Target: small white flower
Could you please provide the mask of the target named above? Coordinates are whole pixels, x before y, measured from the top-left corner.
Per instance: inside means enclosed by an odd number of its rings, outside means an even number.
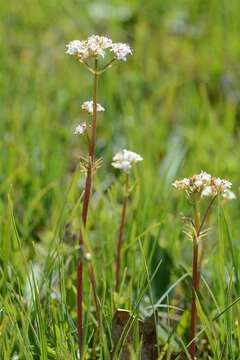
[[[185,190],[190,186],[190,179],[186,178],[185,178],[181,180],[176,180],[172,185],[176,188],[178,189]]]
[[[225,190],[226,189],[230,189],[232,187],[232,183],[230,181],[222,179],[224,180],[222,180],[222,184]]]
[[[213,181],[215,186],[218,187],[220,187],[222,184],[222,180],[219,178],[215,178]]]
[[[212,185],[216,188],[217,192],[223,193],[231,188],[232,184],[232,183],[224,179],[217,178],[213,178],[212,181]]]
[[[85,101],[82,105],[82,110],[83,110],[89,113],[89,114],[93,114],[93,101]],[[97,104],[97,112],[105,111],[105,109],[99,104]]]
[[[133,167],[131,166],[137,162],[144,160],[143,159],[141,156],[134,152],[124,149],[123,150],[117,153],[113,158],[112,166],[115,168],[120,169],[126,172],[130,172],[128,171]]]
[[[82,123],[76,126],[74,133],[75,134],[77,134],[82,135],[86,130],[86,123],[84,123],[86,122]]]
[[[127,172],[131,169],[132,166],[130,162],[126,160],[120,160],[122,161],[118,161],[112,162],[112,166],[115,168],[120,169]]]
[[[213,188],[211,186],[207,186],[202,190],[201,195],[201,197],[206,197],[213,196],[214,194]]]
[[[111,50],[114,54],[117,60],[121,60],[126,61],[128,55],[132,55],[132,51],[131,47],[127,44],[123,43],[113,43],[111,47]]]
[[[203,186],[203,181],[200,179],[196,179],[195,183],[193,184],[198,188],[199,188]]]
[[[111,47],[112,45],[112,40],[104,36],[94,35],[93,35],[88,38],[87,43],[88,48],[89,52],[92,56],[101,56],[103,59],[105,56],[105,50]]]
[[[224,199],[229,200],[235,200],[236,198],[236,197],[235,193],[230,190],[226,190],[222,195]]]
[[[143,159],[141,156],[134,152],[124,149],[123,150],[119,152],[113,157],[113,161],[120,161],[125,160],[134,163],[140,161],[144,160]]]
[[[203,171],[201,171],[200,175],[199,173],[199,177],[202,181],[206,182],[210,181],[212,176],[209,174]]]
[[[88,57],[88,52],[87,43],[86,41],[74,40],[65,46],[67,47],[66,53],[70,55],[75,55],[79,57],[84,59]]]
[[[87,251],[84,255],[84,259],[88,262],[91,261],[92,258],[90,253],[88,252]]]

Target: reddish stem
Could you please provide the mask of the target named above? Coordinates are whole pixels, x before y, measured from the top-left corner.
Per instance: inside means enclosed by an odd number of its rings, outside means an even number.
[[[93,295],[96,307],[96,313],[98,322],[100,325],[100,311],[98,299],[97,294],[96,288],[96,284],[95,277],[92,264],[89,264],[88,268],[88,272],[91,284],[92,285]]]
[[[115,291],[118,292],[120,284],[120,280],[121,262],[121,250],[123,239],[125,222],[127,206],[128,196],[128,173],[126,176],[125,191],[123,204],[122,208],[121,219],[118,236],[116,250],[116,271],[115,269],[116,275],[116,280]]]
[[[92,175],[93,163],[95,158],[96,138],[97,111],[97,88],[98,76],[96,72],[94,75],[93,96],[93,104],[92,127],[92,131],[91,138],[89,146],[89,153],[88,166],[84,192],[82,212],[81,216],[82,220],[83,227],[86,227],[88,212],[92,186]],[[82,353],[83,343],[83,284],[83,262],[81,257],[78,262],[77,269],[77,324],[79,345],[80,353]],[[88,268],[90,281],[93,289],[94,297],[97,307],[96,287],[92,265],[90,264]],[[84,241],[83,237],[82,230],[80,230],[79,237],[79,244],[82,249],[84,246]],[[97,72],[97,60],[95,60],[95,71]],[[98,313],[98,306],[97,310]]]

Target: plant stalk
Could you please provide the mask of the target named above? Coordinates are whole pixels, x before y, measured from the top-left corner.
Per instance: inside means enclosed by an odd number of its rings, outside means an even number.
[[[196,343],[194,339],[196,334],[197,318],[196,297],[196,293],[198,289],[199,285],[199,280],[198,282],[199,277],[198,268],[198,245],[197,243],[193,245],[193,252],[192,273],[192,294],[191,315],[190,336],[190,341],[192,341],[189,347],[189,352],[192,360],[196,359],[195,358],[196,347]]]
[[[202,231],[207,220],[212,206],[218,195],[215,195],[211,200],[200,222],[200,215],[198,207],[198,202],[199,201],[195,200],[194,205],[194,222],[195,232],[193,242],[193,250],[192,273],[192,295],[191,314],[190,337],[189,353],[192,360],[195,360],[196,346],[195,338],[196,334],[197,320],[196,296],[198,289],[199,291],[200,274],[200,270],[202,259],[203,254],[199,250],[199,240],[201,235],[201,231]]]
[[[126,216],[127,207],[128,199],[128,194],[129,188],[128,190],[129,184],[129,177],[127,172],[126,174],[125,187],[124,192],[124,196],[122,209],[120,225],[119,230],[116,247],[116,261],[115,266],[116,266],[115,270],[116,282],[115,287],[115,291],[117,292],[119,291],[120,281],[121,261],[121,251],[123,239],[125,222]]]
[[[197,200],[195,200],[194,205],[194,220],[195,232],[193,240],[193,249],[192,272],[192,295],[191,312],[190,335],[190,341],[191,343],[189,347],[189,353],[192,360],[196,359],[195,358],[196,347],[196,343],[194,339],[196,335],[197,319],[196,296],[199,286],[199,280],[198,257],[198,250],[199,230],[201,226],[200,219],[200,214],[199,212]]]
[[[91,137],[89,145],[89,153],[87,173],[84,192],[82,212],[81,217],[83,226],[85,229],[87,221],[89,206],[90,199],[92,187],[92,176],[95,157],[96,139],[97,112],[97,89],[98,81],[97,66],[98,68],[97,60],[95,60],[95,67],[93,89],[93,105],[92,126],[92,130]],[[78,338],[80,353],[82,353],[83,343],[83,336],[84,338],[83,329],[83,259],[80,258],[78,262],[77,269],[77,320]],[[91,263],[88,267],[90,281],[93,289],[94,297],[96,304],[96,309],[98,314],[98,303],[96,300],[96,288],[93,270]],[[79,239],[79,243],[80,247],[84,250],[84,241],[82,231],[80,228]]]

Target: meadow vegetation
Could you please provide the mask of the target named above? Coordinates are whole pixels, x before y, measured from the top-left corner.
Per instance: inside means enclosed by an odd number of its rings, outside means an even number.
[[[240,360],[240,253],[239,249],[240,209],[239,197],[240,129],[240,52],[239,29],[240,3],[236,0],[149,0],[116,0],[101,2],[82,0],[24,0],[20,2],[11,0],[1,4],[0,19],[0,106],[1,110],[0,175],[0,360],[79,359],[77,321],[77,265],[80,259],[84,263],[83,282],[84,341],[83,359],[149,359],[141,351],[141,329],[146,323],[153,330],[158,359],[188,359],[192,290],[192,242],[189,238],[188,220],[193,216],[190,200],[171,185],[174,181],[205,171],[215,176],[230,180],[237,199],[230,202],[219,198],[214,202],[201,243],[201,276],[196,298],[198,321],[196,332],[196,359]],[[65,53],[67,43],[74,39],[85,39],[92,34],[106,35],[115,41],[129,43],[134,52],[125,63],[117,63],[101,75],[98,90],[98,101],[106,110],[98,114],[96,152],[96,159],[100,160],[95,173],[87,224],[83,227],[81,216],[85,175],[83,166],[88,149],[86,138],[73,134],[77,124],[87,121],[89,115],[81,111],[82,103],[92,97],[92,75],[80,64]],[[124,147],[142,156],[144,161],[134,166],[129,177],[129,193],[121,252],[120,282],[116,289],[115,268],[116,245],[124,198],[125,174],[111,166],[112,157]],[[97,314],[87,269],[90,263],[94,271],[100,314]],[[125,325],[123,333],[116,332],[116,309],[126,310],[118,313]],[[90,256],[84,257],[78,244],[80,229]],[[201,199],[201,206],[206,210],[209,200]]]

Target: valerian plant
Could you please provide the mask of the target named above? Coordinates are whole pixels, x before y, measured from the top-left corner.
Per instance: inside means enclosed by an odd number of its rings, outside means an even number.
[[[206,228],[206,223],[215,200],[220,196],[227,200],[231,200],[235,198],[235,194],[231,190],[232,184],[227,180],[214,177],[207,173],[202,171],[202,172],[189,178],[185,178],[174,182],[173,185],[176,189],[184,190],[193,208],[193,219],[190,219],[190,230],[186,233],[192,241],[193,246],[192,269],[192,293],[191,318],[189,340],[189,345],[188,349],[191,359],[195,360],[196,346],[195,337],[196,335],[197,319],[196,294],[199,289],[200,273],[200,266],[199,245],[201,240],[207,235],[208,231]],[[206,209],[202,216],[201,215],[200,204],[203,198],[211,198]]]
[[[121,216],[120,224],[119,229],[118,236],[116,244],[116,250],[115,273],[115,291],[118,292],[119,290],[120,281],[121,261],[121,251],[124,233],[125,221],[126,218],[127,204],[130,191],[129,182],[129,174],[131,169],[134,164],[144,159],[138,154],[128,150],[124,149],[117,153],[113,158],[112,165],[114,168],[122,170],[125,174],[125,180],[123,192],[123,200]]]
[[[86,175],[81,216],[81,220],[82,226],[79,232],[79,243],[81,256],[79,258],[77,269],[77,321],[78,337],[80,353],[83,353],[83,330],[84,328],[83,319],[83,254],[86,252],[83,234],[83,230],[86,226],[92,189],[93,176],[96,169],[99,165],[99,161],[96,158],[97,118],[97,113],[105,110],[97,101],[98,93],[97,93],[99,76],[112,66],[117,60],[126,61],[128,56],[132,54],[132,49],[128,44],[120,43],[115,43],[108,37],[96,35],[92,35],[85,40],[74,40],[67,44],[67,48],[66,53],[72,56],[83,65],[93,76],[93,89],[92,100],[85,101],[82,106],[82,110],[87,112],[91,117],[91,121],[82,123],[77,126],[74,134],[87,135],[88,141],[88,155],[84,165],[85,167]],[[89,277],[93,292],[98,320],[100,320],[99,309],[94,272],[91,262],[89,262],[88,269]]]

